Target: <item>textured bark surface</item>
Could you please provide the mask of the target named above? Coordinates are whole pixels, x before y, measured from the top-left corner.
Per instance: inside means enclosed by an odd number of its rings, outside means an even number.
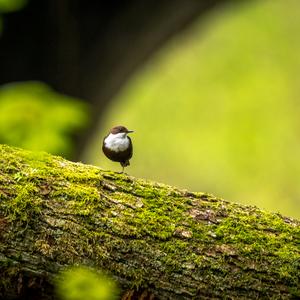
[[[102,170],[96,167],[71,162],[43,153],[38,154],[4,146],[0,146],[0,297],[5,298],[53,299],[53,280],[58,272],[67,265],[82,264],[105,270],[115,278],[122,288],[128,300],[135,291],[135,296],[163,299],[214,299],[226,297],[230,299],[295,299],[300,296],[300,230],[298,221],[276,214],[263,211],[258,208],[231,203],[204,193],[193,193],[168,186]]]

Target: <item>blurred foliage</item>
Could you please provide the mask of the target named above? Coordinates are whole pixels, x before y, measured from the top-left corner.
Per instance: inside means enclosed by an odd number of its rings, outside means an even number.
[[[112,300],[118,298],[118,289],[114,281],[105,275],[104,275],[85,267],[71,267],[60,274],[57,279],[56,284],[57,292],[61,300]]]
[[[0,37],[3,29],[3,20],[1,16],[1,14],[13,12],[21,9],[27,4],[27,0],[0,0],[0,35]]]
[[[22,9],[27,3],[27,0],[0,0],[0,13],[6,13],[11,12]]]
[[[69,157],[72,155],[73,141],[74,136],[87,124],[88,118],[88,111],[86,106],[80,101],[55,92],[45,84],[38,82],[25,82],[21,83],[12,83],[0,87],[0,142],[33,150],[44,150],[51,153],[63,155]]]
[[[147,64],[126,86],[111,106],[104,123],[100,124],[102,133],[95,138],[85,156],[86,160],[110,169],[118,170],[119,166],[109,161],[100,153],[101,139],[113,125],[122,124],[133,130],[134,154],[131,165],[126,171],[133,175],[146,177],[198,191],[207,191],[227,198],[233,201],[240,201],[294,216],[300,217],[299,203],[300,195],[299,179],[300,175],[300,107],[299,103],[300,91],[300,0],[276,1],[252,1],[229,5],[213,13],[180,36],[174,39]]]

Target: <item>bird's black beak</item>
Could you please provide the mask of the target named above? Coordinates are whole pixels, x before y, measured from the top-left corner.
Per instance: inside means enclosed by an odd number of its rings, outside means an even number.
[[[127,130],[127,133],[133,133],[135,131],[131,130]]]

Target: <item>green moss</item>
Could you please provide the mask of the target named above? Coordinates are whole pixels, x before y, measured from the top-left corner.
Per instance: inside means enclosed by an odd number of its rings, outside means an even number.
[[[194,282],[191,291],[196,295],[198,289],[213,285],[213,296],[225,289],[243,286],[249,295],[265,297],[273,284],[268,285],[268,291],[262,292],[269,277],[281,284],[285,284],[293,291],[299,284],[299,255],[300,234],[298,222],[275,214],[265,212],[253,207],[247,207],[225,201],[208,194],[183,191],[168,186],[134,178],[125,174],[119,174],[94,167],[67,161],[61,158],[42,153],[37,154],[5,146],[0,146],[0,213],[16,231],[22,229],[22,245],[30,244],[32,253],[39,253],[62,264],[84,264],[106,269],[117,277],[126,278],[127,286],[146,288],[147,286],[163,284],[160,278],[163,269],[164,282],[181,282],[179,277],[187,275]],[[12,236],[9,232],[4,237],[8,243]],[[31,226],[20,226],[19,221],[25,222]],[[17,253],[13,259],[18,260]]]
[[[11,221],[17,219],[21,221],[29,221],[30,218],[34,217],[34,215],[40,213],[41,209],[41,203],[40,199],[36,196],[37,192],[37,189],[35,185],[31,183],[27,183],[26,185],[16,185],[17,193],[16,197],[9,201],[4,209],[6,209],[8,217]]]

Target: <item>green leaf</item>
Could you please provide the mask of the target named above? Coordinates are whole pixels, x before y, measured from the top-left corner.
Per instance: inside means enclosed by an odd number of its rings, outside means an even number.
[[[117,299],[117,294],[118,294],[116,285],[114,281],[105,275],[88,268],[84,267],[74,267],[66,270],[60,275],[56,281],[57,285],[57,291],[61,299],[66,300],[80,300],[84,299],[95,300],[110,300]]]
[[[0,0],[0,12],[4,13],[9,12],[11,12],[22,9],[27,3],[27,0]]]
[[[72,137],[85,127],[88,121],[88,110],[86,105],[79,100],[57,93],[45,84],[40,82],[22,82],[8,84],[0,87],[0,142],[33,150],[43,150],[55,154],[70,156],[72,153],[73,144]]]

